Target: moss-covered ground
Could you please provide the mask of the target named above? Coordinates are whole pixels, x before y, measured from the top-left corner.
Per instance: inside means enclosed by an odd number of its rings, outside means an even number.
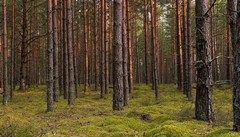
[[[187,99],[182,92],[176,90],[176,85],[161,85],[159,88],[161,99],[159,100],[155,100],[154,93],[151,89],[151,86],[141,85],[135,85],[134,90],[134,94],[131,98],[129,107],[125,107],[124,111],[116,112],[112,111],[112,95],[110,94],[104,99],[99,98],[99,92],[91,91],[85,94],[81,92],[80,98],[75,100],[75,106],[68,106],[67,101],[61,98],[59,102],[55,104],[55,111],[50,113],[46,113],[46,87],[31,88],[27,91],[29,92],[21,93],[16,92],[13,100],[9,102],[9,106],[4,107],[0,105],[0,136],[6,137],[10,136],[15,137],[26,137],[45,136],[49,137],[53,136],[60,137],[64,136],[89,137],[103,137],[114,136],[119,137],[130,136],[141,136],[152,137],[163,136],[172,137],[204,136],[221,137],[240,136],[240,134],[231,131],[232,123],[232,89],[231,85],[214,86],[214,109],[216,117],[216,121],[212,123],[201,122],[194,119],[194,103],[187,101]],[[142,116],[150,113],[150,118],[147,120],[143,120]]]

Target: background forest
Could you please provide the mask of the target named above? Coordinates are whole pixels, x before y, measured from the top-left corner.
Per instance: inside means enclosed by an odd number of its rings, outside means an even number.
[[[237,13],[240,2],[235,0],[139,0],[33,0],[1,0],[2,9],[0,15],[2,15],[0,47],[0,84],[3,106],[0,106],[0,136],[6,137],[48,136],[173,136],[239,136],[240,127],[239,88],[238,55],[238,39],[239,21]]]

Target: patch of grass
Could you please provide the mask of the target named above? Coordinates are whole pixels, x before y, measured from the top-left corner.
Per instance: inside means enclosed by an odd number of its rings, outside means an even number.
[[[229,85],[219,85],[214,88],[214,107],[216,118],[216,122],[210,124],[205,122],[198,121],[194,119],[194,103],[188,101],[181,91],[176,90],[176,85],[159,85],[160,99],[155,101],[154,92],[151,88],[151,85],[134,85],[134,92],[130,101],[130,105],[122,111],[112,111],[112,95],[108,94],[105,99],[101,99],[99,91],[94,91],[94,86],[90,85],[88,93],[83,93],[83,85],[80,85],[80,98],[76,99],[74,106],[68,106],[67,101],[61,97],[59,101],[54,106],[55,111],[50,113],[46,113],[46,86],[33,87],[28,89],[26,93],[16,92],[13,100],[9,102],[9,106],[6,107],[0,106],[0,136],[26,137],[31,136],[45,136],[49,137],[62,136],[76,136],[102,137],[111,136],[115,137],[136,136],[145,136],[149,137],[158,136],[175,136],[179,137],[198,136],[208,136],[212,137],[217,136],[239,136],[239,134],[231,131],[232,123],[232,87]],[[143,115],[151,115],[151,120],[146,121],[141,119]]]

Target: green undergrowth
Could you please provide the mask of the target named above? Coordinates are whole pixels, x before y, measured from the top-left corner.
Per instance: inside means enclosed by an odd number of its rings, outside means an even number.
[[[90,90],[86,94],[82,92],[82,86],[80,86],[80,98],[76,99],[74,106],[68,106],[67,101],[62,98],[54,105],[55,110],[54,112],[46,113],[46,87],[42,86],[28,89],[28,91],[24,93],[16,92],[13,100],[9,102],[9,106],[0,106],[0,136],[7,137],[33,137],[37,136],[56,137],[68,136],[85,137],[107,137],[111,136],[116,137],[133,137],[137,136],[152,137],[189,137],[198,136],[223,137],[240,136],[240,134],[231,131],[232,123],[232,108],[231,104],[232,92],[232,87],[229,85],[219,85],[214,88],[214,107],[216,118],[216,122],[210,123],[194,120],[194,103],[187,101],[187,99],[182,92],[176,90],[176,85],[163,85],[159,86],[160,100],[155,100],[154,93],[151,89],[151,86],[143,85],[135,85],[134,92],[131,96],[130,105],[122,111],[112,111],[112,95],[108,94],[105,99],[100,99],[100,92],[95,92]],[[149,119],[142,120],[144,115],[149,115]],[[112,88],[109,88],[110,92],[112,92]]]

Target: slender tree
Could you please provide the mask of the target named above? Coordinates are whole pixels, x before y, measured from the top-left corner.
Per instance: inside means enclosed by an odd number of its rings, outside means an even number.
[[[3,61],[3,105],[7,105],[8,103],[8,70],[7,72],[8,66],[7,58],[8,56],[8,51],[7,47],[8,49],[7,40],[7,9],[6,4],[7,4],[6,0],[3,0],[2,7],[3,13],[2,11],[3,15],[3,44],[2,48],[4,49],[2,49],[3,53],[2,51]]]
[[[149,36],[148,32],[149,34],[148,29],[148,0],[144,0],[144,31],[145,47],[145,80],[147,81],[145,81],[147,85],[149,82],[149,75],[148,71],[149,72],[148,68],[149,68],[148,64],[149,48],[148,49],[149,45]]]
[[[113,61],[114,59],[113,66],[113,92],[114,90],[113,97],[113,110],[122,110],[124,105],[123,92],[123,61],[122,56],[123,58],[122,49],[122,27],[123,21],[122,12],[123,8],[122,4],[122,0],[114,0],[114,29],[113,40],[114,44],[113,45]]]
[[[227,0],[227,16],[226,14],[227,19],[226,17],[227,21],[226,27],[227,29],[227,36],[225,37],[227,37],[226,41],[227,39],[227,44],[226,59],[226,78],[229,83],[230,81],[230,70],[231,72],[230,67],[231,67],[230,64],[230,45],[231,47],[230,43],[231,45],[230,40],[230,20],[229,15],[230,17],[228,7],[230,0]]]
[[[181,63],[182,65],[181,54],[181,27],[180,12],[180,0],[176,0],[176,27],[177,25],[176,30],[176,48],[177,52],[176,50],[177,56],[177,81],[178,89],[181,90],[183,89],[182,74],[182,68]]]
[[[97,79],[98,79],[97,64],[97,40],[98,42],[97,36],[97,32],[98,34],[97,29],[97,0],[94,0],[94,62],[95,60],[94,65],[94,69],[95,79],[94,77],[95,83],[94,81],[95,86],[94,90],[97,91],[98,83]]]
[[[196,63],[197,73],[197,85],[196,94],[195,111],[195,115],[198,120],[209,121],[209,122],[214,121],[214,116],[212,104],[212,79],[211,62],[212,64],[211,55],[211,49],[209,41],[209,37],[207,37],[209,33],[209,15],[208,10],[209,0],[204,0],[200,1],[196,1],[196,49],[197,59]]]
[[[14,74],[15,67],[14,66],[15,59],[14,61],[15,57],[15,25],[16,27],[15,22],[15,0],[12,0],[12,32],[11,47],[11,77],[10,82],[11,86],[10,89],[10,97],[12,100],[13,95],[14,85],[15,76],[14,78],[15,75]]]
[[[192,34],[191,31],[191,0],[187,0],[187,81],[188,81],[186,89],[187,89],[186,93],[187,93],[188,100],[191,101],[193,100],[192,89],[192,46],[191,41],[192,43],[191,34]]]
[[[58,69],[59,71],[58,66],[58,56],[59,52],[58,47],[59,46],[58,43],[58,29],[57,14],[58,16],[57,11],[57,0],[52,0],[53,6],[53,11],[52,15],[53,21],[53,50],[54,48],[53,56],[54,72],[54,79],[53,77],[54,81],[53,92],[54,101],[56,102],[58,101],[59,91],[59,77],[58,73],[59,75]]]
[[[52,18],[53,20],[52,9],[52,0],[48,0],[48,24],[47,22],[48,26],[48,80],[47,97],[47,111],[52,111],[54,110],[53,105],[54,104],[53,93],[54,80],[53,77],[54,73],[53,68],[53,51],[54,53],[53,48],[53,22]]]
[[[71,0],[67,0],[67,41],[68,51],[68,55],[69,69],[68,67],[69,75],[69,88],[68,99],[68,103],[69,105],[73,105],[74,103],[74,97],[75,93],[74,86],[74,69],[73,60],[74,62],[73,55],[73,50],[72,39],[73,41],[72,36],[73,38],[72,33],[72,2]]]
[[[127,23],[127,33],[128,49],[128,71],[129,87],[129,93],[133,93],[133,51],[132,38],[132,34],[133,34],[131,30],[131,16],[130,5],[130,1],[126,1],[126,7],[127,11],[126,14],[127,21],[126,19]]]
[[[188,57],[187,50],[188,50],[187,47],[187,27],[186,12],[186,0],[183,0],[182,3],[182,35],[183,33],[182,38],[182,53],[183,69],[183,86],[184,94],[186,94],[188,86],[188,81],[187,77],[188,71],[187,73],[188,69],[187,64],[188,60],[186,59],[188,59],[187,55]]]
[[[27,19],[27,11],[28,7],[27,4],[27,0],[23,0],[22,3],[23,1],[23,8],[22,25],[22,39],[21,52],[21,56],[20,73],[20,89],[21,91],[25,91],[26,89],[26,67],[28,66],[26,66],[28,61],[27,60],[28,53],[27,52],[27,36],[28,32],[27,27],[28,26],[27,23],[28,22]]]
[[[105,72],[105,50],[104,50],[106,45],[105,44],[105,34],[104,36],[105,32],[105,0],[101,0],[101,75],[100,73],[101,77],[101,98],[104,98],[106,93],[106,83],[105,85],[106,80],[105,75],[106,77]]]
[[[88,88],[88,42],[87,33],[88,35],[87,30],[87,24],[86,9],[86,0],[83,0],[83,8],[84,24],[84,39],[85,53],[84,51],[85,55],[84,58],[85,68],[84,79],[85,77],[84,86],[84,92],[87,92]]]
[[[63,0],[62,4],[63,4],[62,8],[63,12],[63,24],[62,28],[63,26],[62,32],[63,30],[63,77],[64,93],[64,99],[68,99],[69,87],[69,73],[68,68],[69,64],[68,59],[68,48],[67,44],[68,46],[67,39],[67,13],[66,0]]]
[[[122,9],[123,14],[122,17],[123,15],[122,30],[122,37],[123,51],[122,49],[123,53],[123,79],[124,101],[124,106],[127,106],[129,103],[129,91],[128,74],[128,47],[127,42],[128,44],[127,39],[127,32],[126,11],[127,13],[126,8],[126,0],[123,0],[122,6],[123,4],[123,11]]]
[[[156,51],[157,47],[156,28],[156,22],[155,24],[156,18],[156,9],[154,5],[155,4],[157,4],[155,0],[155,3],[152,1],[154,0],[150,0],[151,10],[151,20],[152,36],[152,54],[153,58],[152,56],[153,61],[152,59],[153,65],[152,63],[153,69],[153,82],[155,93],[155,98],[158,99],[159,99],[158,83],[158,77],[157,62],[157,57],[156,53],[157,53]]]

